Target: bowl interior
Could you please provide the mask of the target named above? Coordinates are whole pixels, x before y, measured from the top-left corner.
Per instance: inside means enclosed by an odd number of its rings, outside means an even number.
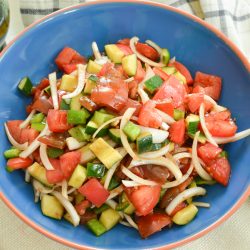
[[[4,133],[3,122],[10,119],[23,119],[25,115],[25,106],[30,100],[20,95],[16,87],[20,79],[25,76],[29,76],[34,82],[39,82],[40,79],[56,69],[53,61],[58,52],[65,46],[72,47],[84,55],[91,55],[91,41],[97,41],[100,51],[106,43],[113,43],[119,39],[136,35],[142,40],[149,39],[170,50],[171,56],[175,56],[189,68],[193,74],[198,70],[204,72],[218,75],[223,78],[223,89],[220,103],[230,108],[232,116],[236,118],[239,130],[247,129],[250,123],[250,75],[240,60],[224,42],[213,33],[198,23],[180,14],[152,5],[136,3],[104,3],[73,8],[50,17],[43,22],[30,29],[19,38],[5,53],[0,59],[0,81],[1,87],[0,100],[0,154],[10,146]],[[1,156],[0,181],[1,190],[14,206],[30,219],[48,231],[66,240],[82,245],[98,248],[141,249],[157,247],[179,241],[204,229],[212,224],[231,209],[234,204],[242,195],[250,184],[250,172],[248,164],[250,160],[250,139],[246,139],[226,147],[228,151],[232,169],[232,174],[229,186],[225,188],[218,185],[207,188],[207,195],[201,199],[212,204],[210,209],[201,209],[196,219],[188,225],[181,227],[175,226],[170,230],[164,230],[146,240],[141,240],[137,232],[120,225],[102,236],[97,238],[82,226],[75,228],[66,222],[53,220],[43,216],[40,210],[40,205],[34,203],[32,186],[24,182],[24,175],[22,171],[17,171],[10,174],[5,171],[5,159]]]

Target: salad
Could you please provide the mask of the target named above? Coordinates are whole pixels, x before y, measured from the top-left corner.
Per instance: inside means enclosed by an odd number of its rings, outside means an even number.
[[[93,55],[88,59],[69,47],[63,48],[54,60],[60,72],[52,72],[47,78],[43,78],[38,85],[33,85],[29,77],[24,77],[17,86],[24,95],[33,97],[31,104],[26,107],[28,115],[25,120],[10,120],[5,123],[5,130],[12,147],[4,152],[7,162],[6,170],[10,172],[22,169],[25,173],[25,181],[32,184],[36,202],[41,202],[41,210],[44,215],[58,220],[65,219],[74,226],[85,224],[97,237],[110,230],[119,223],[137,230],[142,238],[146,238],[160,230],[177,225],[185,225],[192,221],[200,209],[210,208],[210,203],[195,201],[195,197],[206,195],[206,185],[212,185],[216,183],[227,186],[229,182],[231,169],[227,153],[223,148],[224,144],[238,140],[250,135],[250,129],[237,133],[237,126],[228,109],[218,104],[222,86],[222,79],[218,76],[197,71],[194,78],[183,64],[174,58],[170,59],[170,52],[149,40],[142,44],[137,37],[121,39],[115,44],[105,44],[105,51],[101,54],[95,41],[92,45]]]

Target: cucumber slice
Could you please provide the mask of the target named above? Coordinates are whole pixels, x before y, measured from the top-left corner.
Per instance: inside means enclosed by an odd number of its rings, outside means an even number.
[[[69,213],[65,213],[67,214],[64,214],[63,218],[69,222],[73,225],[74,225],[74,223]]]
[[[90,75],[88,79],[96,83],[98,79],[99,78],[95,75]]]
[[[108,134],[111,139],[117,143],[121,144],[121,142],[120,129],[111,128],[111,130],[110,128]]]
[[[162,62],[166,65],[167,65],[170,59],[170,54],[168,50],[169,49],[163,48],[162,51],[161,55],[162,59]]]
[[[14,169],[10,168],[12,167],[7,166],[5,167],[6,171],[10,173],[14,171]]]
[[[87,124],[86,127],[85,132],[90,135],[94,134],[97,129],[98,129],[98,125],[94,122],[90,120]]]
[[[73,92],[77,86],[78,85],[78,81],[77,77],[70,75],[64,74],[61,79],[61,83],[59,89],[62,90],[69,92]]]
[[[80,92],[80,94],[72,98],[70,104],[70,110],[79,110],[77,111],[81,110],[81,104],[79,100],[81,100],[79,99],[83,96]]]
[[[137,150],[138,153],[140,154],[151,150],[152,146],[152,134],[148,132],[142,132],[136,140]]]
[[[111,190],[117,187],[122,183],[118,182],[117,178],[114,176],[111,178],[110,184],[109,182],[108,190]]]
[[[66,102],[63,98],[60,103],[60,110],[69,110],[70,109],[70,105],[66,103]]]
[[[151,150],[149,151],[156,151],[161,149],[162,147],[162,143],[152,143]]]
[[[51,93],[51,87],[50,86],[46,86],[48,87],[44,88],[44,90],[50,97]]]
[[[92,219],[88,221],[86,225],[87,225],[87,226],[96,236],[100,236],[101,235],[107,231],[103,224],[96,219]]]
[[[90,114],[86,109],[82,108],[81,110],[69,110],[67,114],[67,120],[69,124],[73,124],[76,125],[81,124],[85,124],[90,115]]]
[[[89,145],[86,145],[80,149],[79,150],[81,153],[81,158],[80,163],[82,164],[86,164],[86,163],[91,161],[95,159],[96,157],[94,153],[89,149],[89,146],[92,144],[87,144]]]
[[[185,111],[177,109],[174,109],[174,119],[177,121],[183,119],[184,119],[185,115]]]
[[[107,229],[105,230],[110,230],[112,228],[119,222],[120,218],[120,216],[118,212],[111,208],[110,208],[106,210],[102,212],[102,213],[99,220],[104,226]]]
[[[18,86],[18,88],[24,95],[29,96],[30,96],[32,91],[33,85],[31,81],[28,77],[24,77],[19,83]]]
[[[107,55],[111,60],[112,62],[117,63],[121,63],[122,61],[122,59],[125,55],[122,50],[120,50],[118,46],[114,44],[107,44],[109,45],[105,45],[105,50]]]
[[[31,119],[31,124],[34,123],[40,123],[44,120],[45,116],[43,113],[38,113],[34,115],[33,116]]]
[[[182,84],[186,84],[186,78],[178,71],[173,74]]]
[[[219,155],[220,158],[228,158],[228,154],[227,151],[223,150]]]
[[[87,176],[90,177],[102,178],[104,176],[105,172],[105,166],[103,164],[93,163],[87,163]]]
[[[15,148],[11,148],[7,150],[4,152],[4,157],[7,159],[14,158],[18,157],[21,151],[19,149]]]
[[[128,55],[122,58],[122,65],[123,69],[129,77],[130,76],[134,76],[136,74],[137,68],[137,58],[135,54],[131,54],[133,55]]]
[[[88,62],[86,71],[90,74],[98,74],[100,71],[102,67],[102,66],[95,62],[91,60],[88,61],[90,62]]]
[[[72,128],[68,131],[70,135],[78,141],[81,142],[90,140],[91,136],[90,135],[86,133],[86,129],[80,125],[77,126]]]
[[[171,75],[177,72],[176,68],[172,66],[167,66],[169,67],[164,67],[161,69],[169,75]]]
[[[98,128],[99,127],[104,123],[113,118],[114,118],[114,116],[105,112],[105,113],[100,110],[99,111],[95,111],[95,112],[92,118],[91,117],[91,121],[92,121],[97,124]]]
[[[181,225],[185,225],[192,221],[198,212],[198,208],[195,205],[191,204],[176,213],[173,217],[172,219],[175,224]]]
[[[109,208],[110,208],[107,204],[103,204],[102,206],[98,208],[96,207],[95,206],[94,211],[97,215],[101,214],[101,213]]]
[[[123,203],[127,202],[129,203],[129,207],[128,205],[124,210],[124,214],[125,213],[129,215],[133,214],[135,210],[135,208],[131,202],[130,202],[125,193],[126,192],[123,192],[121,197],[121,201],[119,202]]]
[[[92,89],[96,87],[96,81],[92,80],[94,78],[90,78],[93,76],[91,76],[87,79],[86,84],[84,90],[84,94],[91,94],[92,90]]]
[[[40,132],[44,129],[45,125],[44,123],[32,123],[31,125],[31,129],[32,128]]]
[[[75,196],[75,204],[78,204],[84,200],[85,198],[81,193],[77,193]]]
[[[57,158],[63,154],[64,152],[64,150],[62,149],[55,148],[51,147],[47,147],[47,154],[49,158]]]
[[[73,187],[77,188],[81,187],[85,180],[86,180],[87,176],[87,172],[86,167],[85,169],[82,165],[78,164],[69,180],[68,185]]]
[[[146,81],[145,81],[144,85],[145,85],[147,91],[152,94],[162,85],[163,81],[158,75],[156,75],[152,77]]]
[[[123,131],[128,137],[131,141],[135,141],[136,139],[139,135],[141,131],[140,127],[132,122],[130,121],[129,120],[125,126],[124,125]]]

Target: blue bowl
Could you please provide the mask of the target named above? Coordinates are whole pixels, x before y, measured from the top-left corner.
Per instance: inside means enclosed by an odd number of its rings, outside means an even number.
[[[22,119],[26,116],[24,107],[31,101],[18,94],[17,85],[20,79],[25,76],[30,76],[33,82],[39,82],[40,79],[56,69],[53,59],[64,46],[72,47],[84,55],[91,55],[91,42],[96,41],[101,50],[105,44],[114,42],[125,37],[137,36],[142,40],[151,39],[163,47],[167,47],[172,55],[185,64],[190,70],[193,75],[197,70],[221,76],[223,80],[223,87],[221,103],[231,109],[232,116],[236,118],[239,130],[243,130],[249,127],[250,121],[250,65],[236,47],[224,36],[218,31],[197,18],[175,9],[161,4],[131,1],[123,2],[109,2],[101,1],[97,3],[85,4],[63,10],[53,14],[36,23],[27,29],[1,54],[0,63],[0,82],[1,86],[0,109],[0,155],[10,146],[3,129],[3,123],[10,119]],[[16,171],[10,174],[4,169],[6,162],[1,156],[0,183],[1,197],[15,213],[30,225],[46,235],[65,244],[78,248],[133,249],[160,248],[175,247],[200,236],[231,215],[247,197],[250,193],[250,138],[248,138],[227,146],[232,167],[232,175],[228,188],[217,185],[207,188],[207,196],[202,198],[201,200],[211,203],[211,209],[201,209],[196,219],[186,226],[179,227],[175,226],[170,230],[166,229],[145,240],[141,239],[135,230],[119,225],[109,232],[98,238],[82,226],[75,228],[65,221],[58,221],[50,219],[42,215],[39,204],[35,204],[31,185],[24,183],[24,175],[22,171]]]

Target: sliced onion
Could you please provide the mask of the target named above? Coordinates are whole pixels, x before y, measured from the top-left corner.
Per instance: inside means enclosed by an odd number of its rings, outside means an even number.
[[[120,221],[119,223],[123,225],[128,227],[132,227],[128,222],[124,221]]]
[[[76,192],[76,188],[73,187],[67,191],[67,194],[70,194],[74,192],[75,190]]]
[[[158,158],[162,156],[163,156],[168,153],[169,149],[169,144],[166,145],[160,149],[156,151],[147,152],[139,155],[141,158],[149,159]]]
[[[80,218],[73,205],[64,197],[63,197],[61,193],[57,191],[53,191],[52,193],[59,201],[64,207],[71,217],[72,221],[74,226],[78,226],[80,221]]]
[[[210,203],[202,202],[192,202],[192,204],[198,207],[210,208]]]
[[[146,40],[145,43],[146,43],[155,49],[159,54],[160,56],[162,53],[162,48],[154,42],[150,40]]]
[[[28,145],[28,142],[26,142],[22,144],[18,143],[12,136],[9,131],[8,127],[6,123],[4,123],[5,131],[9,141],[14,147],[20,150],[23,150],[27,149]]]
[[[204,133],[208,141],[212,144],[216,146],[218,146],[217,144],[210,133],[206,126],[204,114],[204,105],[203,102],[200,106],[199,110],[199,114],[201,126]]]
[[[125,80],[124,81],[128,83],[134,80],[134,77],[131,77]]]
[[[162,67],[166,65],[162,63],[158,63],[151,60],[139,53],[136,49],[135,45],[139,40],[139,38],[138,37],[134,37],[130,39],[130,47],[133,53],[135,53],[138,58],[145,63],[149,64],[151,66],[158,67]]]
[[[39,202],[40,192],[35,190],[34,188],[34,202],[37,203]]]
[[[68,200],[68,194],[67,190],[68,188],[68,184],[66,180],[63,180],[61,183],[61,193],[64,198]]]
[[[44,185],[37,181],[38,180],[33,179],[32,184],[35,190],[39,192],[39,193],[48,194],[52,192],[53,191],[53,187],[52,189],[50,188],[45,187]]]
[[[143,104],[147,102],[149,99],[148,95],[139,84],[138,89],[139,90],[137,90],[139,95],[140,95],[141,100]]]
[[[28,171],[29,170],[25,170],[25,182],[28,182],[26,183],[30,182],[31,178],[31,176]]]
[[[157,185],[157,183],[153,181],[147,180],[144,179],[136,175],[128,169],[123,166],[122,168],[122,172],[128,177],[132,180],[142,185],[146,185],[151,186]]]
[[[49,135],[50,132],[48,128],[48,124],[46,123],[44,128],[35,140],[22,152],[21,152],[19,156],[22,158],[26,158],[31,154],[39,147],[41,143],[38,140],[38,138],[46,135]]]
[[[92,48],[95,59],[97,59],[97,60],[101,59],[101,55],[98,48],[97,44],[94,40],[94,42],[92,42]]]
[[[139,125],[140,128],[142,132],[147,132],[151,133],[152,137],[153,144],[154,143],[161,143],[167,139],[169,135],[169,132],[168,132],[164,130],[152,128],[141,126]]]
[[[72,98],[80,94],[82,91],[85,85],[85,79],[86,69],[86,65],[79,64],[77,65],[78,71],[78,84],[76,88],[73,92],[66,95],[63,95],[62,98],[65,99]]]
[[[217,143],[219,144],[223,144],[237,141],[246,137],[250,136],[250,129],[246,129],[246,130],[236,133],[234,136],[230,137],[213,137],[213,138],[216,142]]]
[[[197,155],[197,149],[198,137],[200,133],[200,131],[197,131],[194,137],[192,148],[192,161],[194,165],[196,171],[201,178],[205,180],[212,180],[211,176],[204,170],[199,161],[199,159]]]
[[[47,154],[47,145],[43,143],[41,143],[39,150],[41,160],[44,166],[47,170],[54,170],[54,168],[50,162]]]
[[[126,187],[137,187],[142,185],[144,184],[141,184],[135,181],[126,180],[122,180],[123,185]]]
[[[171,64],[175,62],[176,61],[176,57],[175,56],[171,58],[169,62]]]
[[[111,200],[107,200],[105,203],[111,207],[111,208],[115,210],[117,205],[117,202],[113,201],[115,200],[109,199]],[[122,212],[118,212],[121,218],[124,218],[124,214]]]
[[[176,196],[170,203],[166,208],[166,213],[169,215],[171,215],[175,208],[182,202],[194,196],[204,195],[206,194],[206,190],[204,188],[200,187],[194,187],[185,190]]]
[[[49,79],[51,91],[52,102],[55,110],[58,110],[59,108],[58,98],[57,87],[57,81],[56,72],[54,72],[48,75]]]
[[[119,186],[116,188],[110,191],[110,194],[108,198],[107,197],[107,201],[112,199],[116,197],[121,193],[123,192],[123,188],[121,184],[120,186]]]
[[[76,70],[74,70],[74,71],[69,74],[69,75],[73,76],[77,76],[78,75],[78,71]]]
[[[224,111],[228,109],[224,107],[217,104],[215,100],[214,102],[214,99],[211,97],[207,95],[204,95],[204,99],[208,101],[213,104],[213,109],[218,112]]]
[[[95,59],[95,62],[100,65],[103,65],[107,63],[108,62],[110,62],[109,58],[106,56],[101,56],[101,58],[99,59]]]
[[[162,129],[167,131],[169,129],[169,125],[167,123],[163,122],[162,121],[161,126]]]
[[[26,128],[29,124],[36,111],[37,110],[32,110],[25,120],[19,125],[19,128],[24,129],[22,128]]]
[[[188,170],[185,175],[183,175],[181,179],[170,182],[166,182],[163,186],[162,184],[162,188],[171,188],[179,185],[188,179],[192,172],[194,168],[193,164],[190,164],[190,166]]]
[[[187,152],[182,152],[180,153],[175,154],[174,153],[173,158],[177,161],[183,158],[192,158],[192,154]]]
[[[69,138],[66,138],[66,142],[67,146],[69,149],[70,150],[75,150],[80,148],[87,144],[87,142],[78,142],[75,138],[71,137],[67,137]]]
[[[138,230],[138,226],[137,225],[133,220],[134,219],[130,218],[132,217],[124,213],[123,214],[125,218],[132,227]]]
[[[175,164],[169,159],[162,157],[156,159],[142,160],[132,160],[131,164],[130,164],[129,168],[136,166],[145,165],[150,164],[163,166],[169,169],[170,172],[175,176],[176,180],[177,180],[181,179],[182,175],[182,174],[178,166]]]
[[[156,109],[159,114],[162,118],[163,122],[167,122],[166,123],[171,125],[172,124],[176,121],[171,117],[171,116],[164,112],[158,109]]]
[[[128,108],[124,114],[121,120],[120,126],[120,130],[121,140],[123,146],[126,150],[129,155],[134,159],[138,159],[138,156],[133,150],[128,142],[127,136],[124,134],[123,129],[128,121],[129,121],[136,109],[134,108]]]
[[[173,153],[175,154],[183,152],[187,152],[190,151],[191,153],[191,148],[183,147],[177,147],[179,148],[175,148]]]
[[[109,120],[101,125],[95,132],[92,137],[95,138],[98,133],[104,128],[111,123],[121,120],[123,116],[118,116],[120,117],[116,117],[114,118]]]

